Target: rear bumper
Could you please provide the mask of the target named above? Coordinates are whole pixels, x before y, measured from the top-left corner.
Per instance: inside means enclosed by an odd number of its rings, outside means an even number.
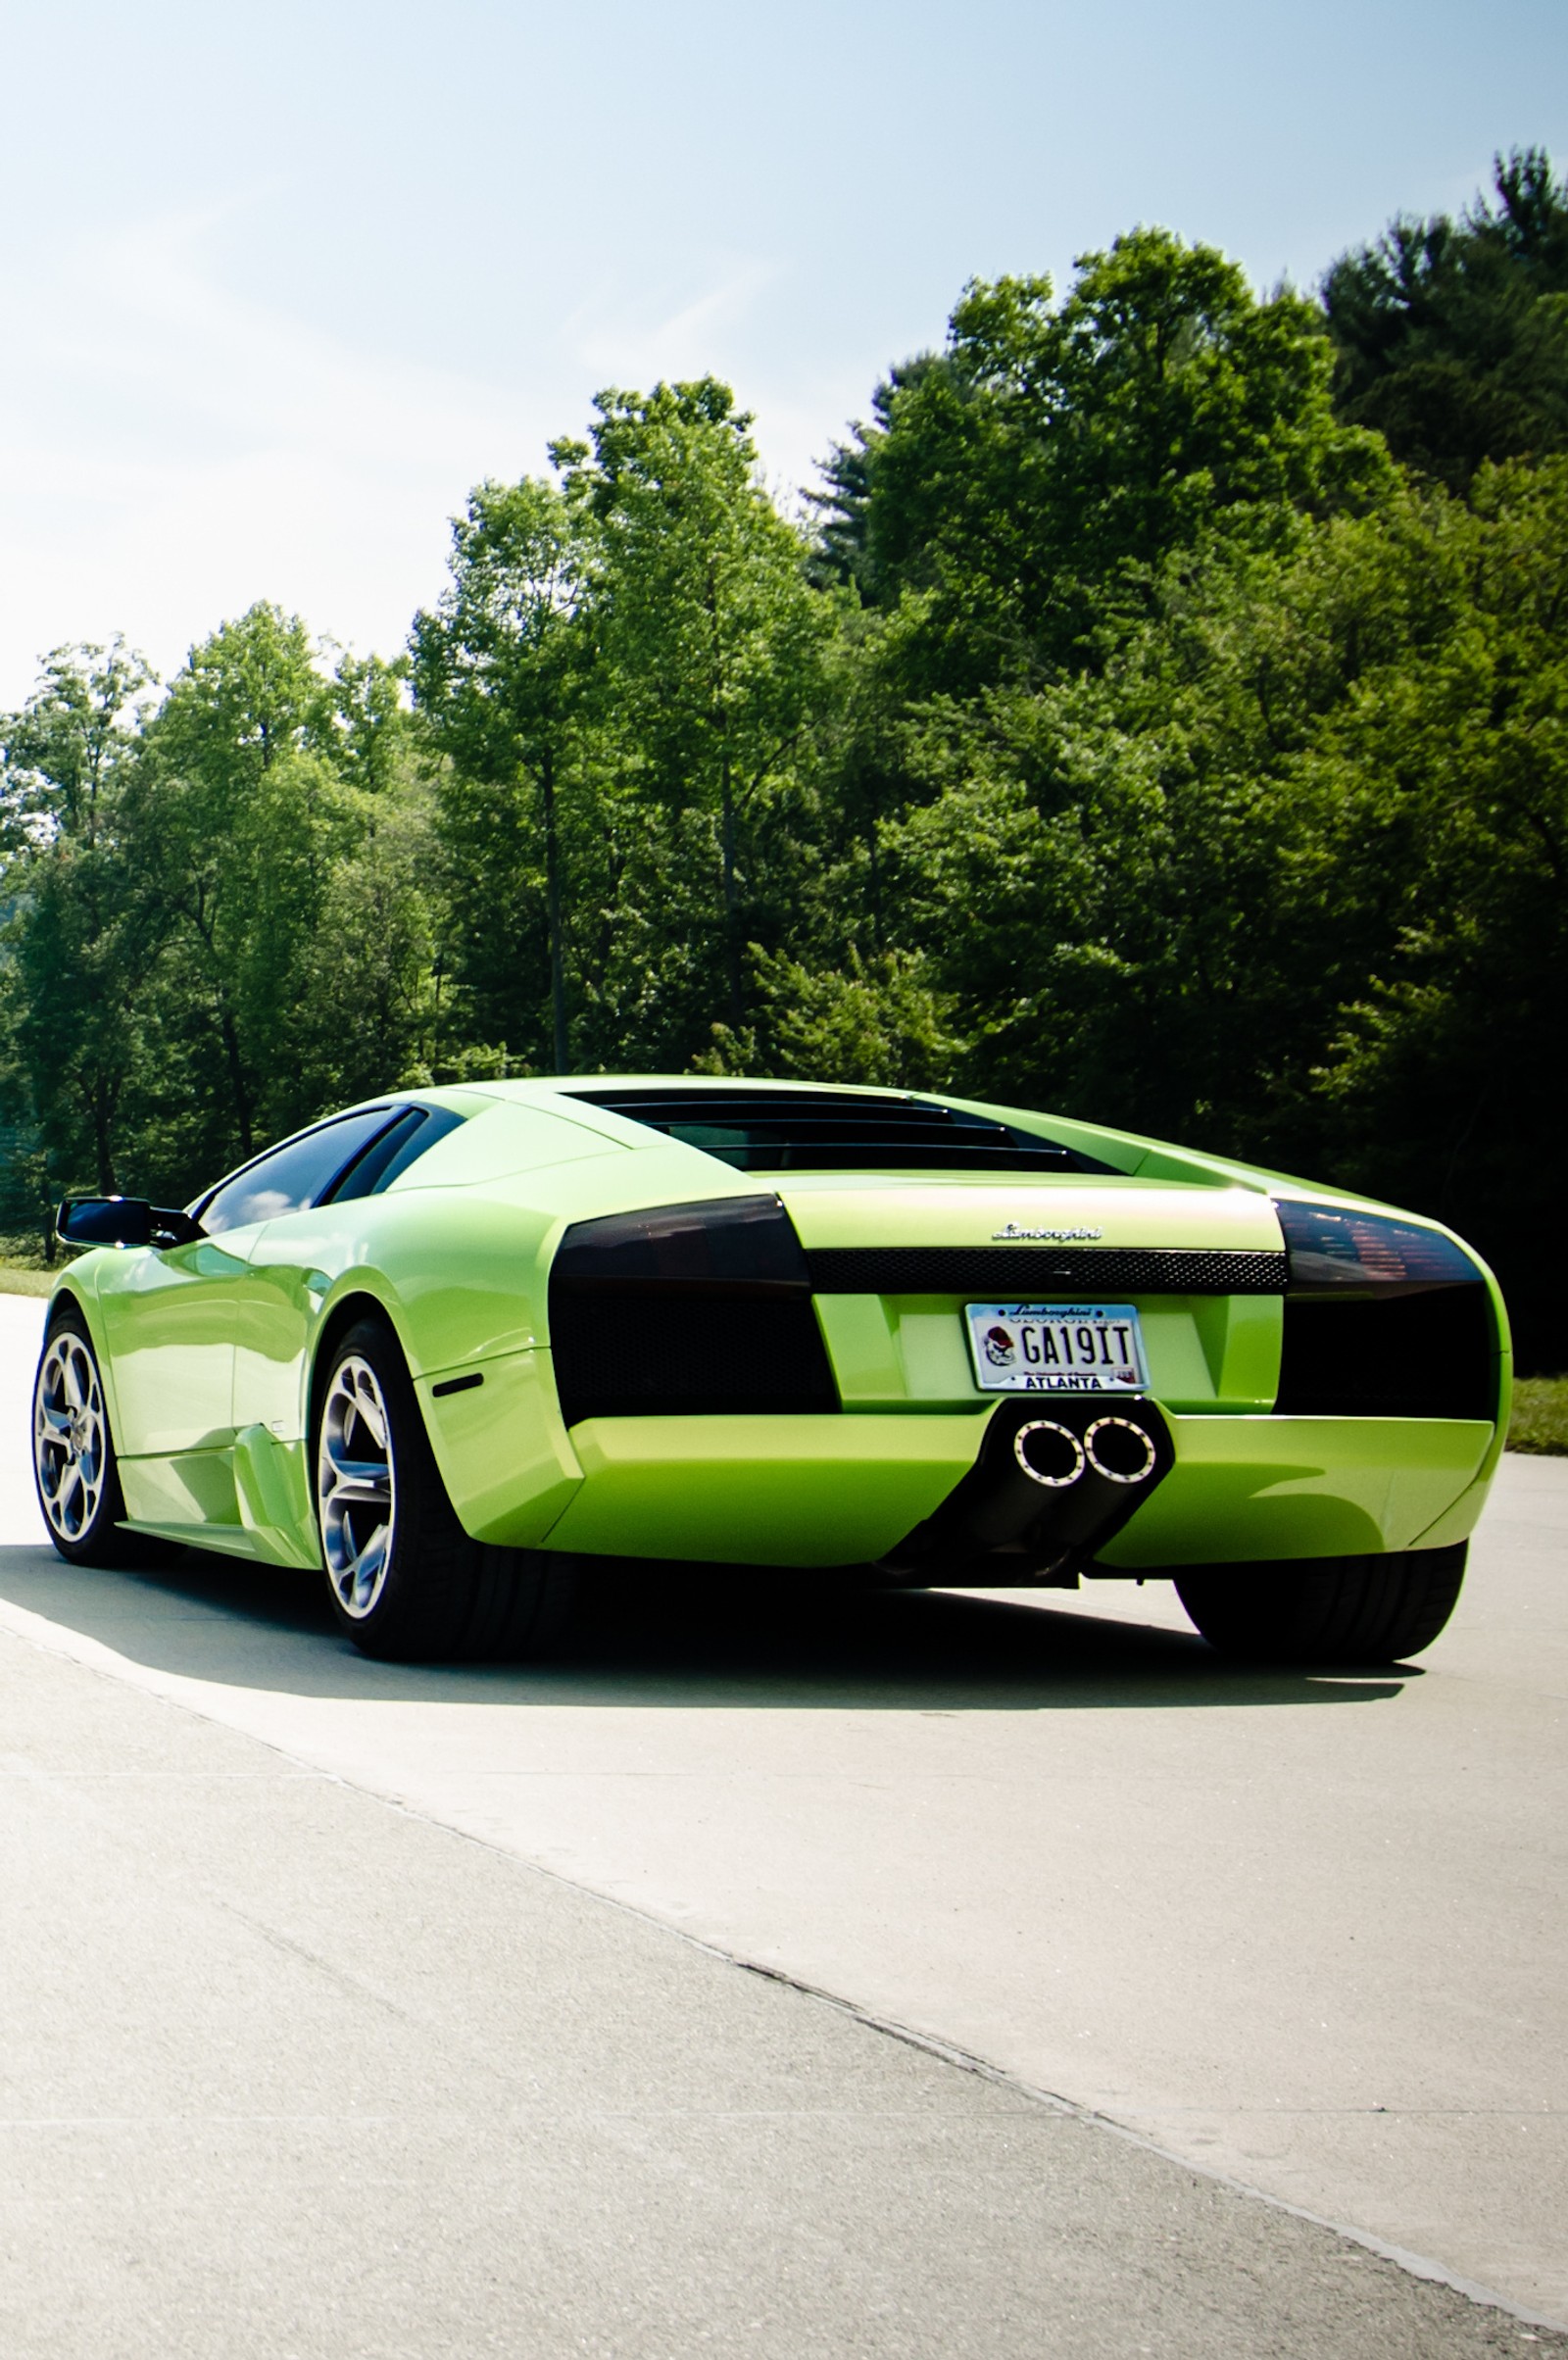
[[[548,1547],[578,1552],[820,1567],[877,1560],[932,1512],[969,1470],[980,1448],[990,1403],[970,1412],[613,1418],[590,1420],[571,1429],[571,1444],[584,1474],[581,1486],[548,1535]]]
[[[1397,1550],[1466,1538],[1482,1510],[1496,1429],[1491,1421],[1305,1417],[1266,1414],[1168,1417],[1176,1460],[1164,1482],[1101,1554],[1105,1569],[1125,1572],[1204,1563],[1296,1559]]]
[[[974,1465],[995,1401],[964,1409],[601,1418],[563,1428],[537,1354],[489,1363],[484,1388],[432,1401],[421,1384],[441,1470],[466,1528],[487,1541],[593,1553],[811,1567],[884,1559],[938,1507]],[[1106,1571],[1133,1573],[1191,1564],[1383,1552],[1463,1539],[1479,1516],[1497,1449],[1492,1422],[1166,1412],[1175,1464],[1096,1560]]]

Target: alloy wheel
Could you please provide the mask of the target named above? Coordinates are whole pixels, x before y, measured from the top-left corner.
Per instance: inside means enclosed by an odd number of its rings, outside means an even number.
[[[321,1417],[318,1454],[317,1485],[320,1532],[328,1575],[343,1612],[357,1621],[370,1614],[381,1595],[389,1572],[396,1511],[396,1486],[388,1413],[380,1384],[368,1359],[350,1353],[333,1370]]]
[[[92,1526],[103,1496],[107,1450],[107,1424],[100,1382],[91,1352],[79,1336],[64,1327],[49,1341],[36,1380],[34,1399],[34,1451],[40,1500],[53,1533],[67,1543],[79,1544]]]

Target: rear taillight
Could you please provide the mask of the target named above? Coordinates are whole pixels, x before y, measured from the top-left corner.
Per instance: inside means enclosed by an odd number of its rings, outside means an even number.
[[[602,1216],[567,1228],[550,1272],[550,1325],[556,1385],[567,1425],[600,1416],[836,1412],[840,1402],[812,1303],[809,1272],[803,1249],[777,1196],[760,1195]]]
[[[552,1280],[566,1287],[608,1285],[685,1290],[755,1288],[809,1292],[810,1279],[805,1254],[779,1198],[769,1195],[659,1207],[576,1222],[566,1230],[553,1266]]]
[[[1375,1214],[1279,1199],[1274,1204],[1288,1250],[1288,1287],[1292,1294],[1334,1292],[1352,1288],[1386,1297],[1396,1293],[1481,1282],[1483,1272],[1456,1243],[1440,1233]]]

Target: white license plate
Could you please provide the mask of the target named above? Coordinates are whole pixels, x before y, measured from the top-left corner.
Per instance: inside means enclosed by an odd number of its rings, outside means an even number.
[[[1131,1305],[976,1303],[966,1306],[967,1333],[977,1383],[981,1390],[1054,1393],[1148,1390],[1148,1374],[1138,1313]]]

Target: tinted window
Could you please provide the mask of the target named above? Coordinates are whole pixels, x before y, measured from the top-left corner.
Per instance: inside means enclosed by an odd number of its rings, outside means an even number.
[[[198,1213],[210,1235],[271,1218],[318,1203],[347,1164],[386,1128],[395,1110],[384,1107],[341,1117],[295,1138],[260,1157],[219,1187]]]
[[[461,1124],[464,1117],[446,1108],[414,1106],[404,1110],[384,1133],[366,1149],[331,1193],[333,1203],[378,1194],[440,1139]]]

